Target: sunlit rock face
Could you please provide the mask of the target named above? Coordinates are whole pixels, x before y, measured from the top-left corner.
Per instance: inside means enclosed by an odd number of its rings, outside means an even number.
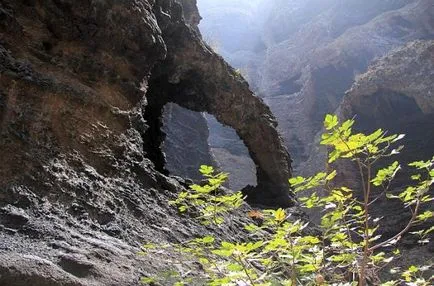
[[[266,18],[266,22],[259,21],[263,27],[258,28],[263,50],[245,49],[242,38],[233,38],[233,42],[239,42],[238,51],[224,54],[229,60],[244,73],[258,96],[262,97],[276,116],[279,123],[279,129],[292,156],[296,174],[311,175],[326,168],[327,150],[318,146],[325,113],[339,113],[344,119],[357,115],[357,127],[364,131],[382,128],[398,133],[409,133],[404,142],[408,154],[398,158],[405,163],[411,160],[428,159],[433,156],[434,145],[433,141],[434,120],[432,116],[433,89],[432,40],[434,36],[434,3],[429,0],[384,1],[380,0],[358,1],[322,0],[268,1],[269,5],[258,19]],[[381,199],[375,215],[391,217],[385,223],[385,235],[391,235],[406,222],[407,215],[398,204],[388,204]],[[339,166],[340,179],[355,186],[357,191],[359,181],[354,170],[349,166]],[[218,28],[217,15],[220,10],[209,10],[210,24],[205,17],[201,25],[204,34],[211,34]],[[397,180],[395,187],[402,187],[406,182]],[[239,27],[239,22],[231,24]],[[245,10],[251,6],[244,5]]]
[[[409,168],[405,166],[412,161],[429,160],[434,154],[433,144],[434,136],[434,82],[431,78],[434,74],[434,40],[418,40],[405,45],[392,51],[387,55],[376,60],[370,65],[366,73],[360,75],[346,94],[339,110],[339,114],[342,119],[357,117],[355,128],[365,132],[372,132],[380,127],[392,134],[406,134],[400,144],[404,145],[403,152],[391,159],[400,161],[403,166],[401,173],[397,180],[396,185],[401,186],[408,182]]]
[[[320,0],[294,1],[277,0],[257,3],[257,8],[266,5],[258,14],[250,13],[250,21],[257,20],[263,26],[254,29],[260,34],[262,50],[244,49],[244,39],[233,37],[231,43],[240,43],[237,52],[226,53],[226,58],[243,72],[258,96],[264,99],[278,119],[279,129],[294,160],[294,166],[297,172],[310,173],[324,166],[311,158],[318,153],[315,139],[322,126],[322,121],[326,113],[333,113],[340,105],[346,90],[350,88],[356,76],[364,72],[373,60],[410,41],[418,39],[429,39],[434,37],[434,7],[431,0],[409,0],[387,1],[378,0],[360,1]],[[210,21],[204,18],[200,27],[204,34],[213,34],[219,28],[218,15],[223,9],[219,3],[219,9],[209,9]],[[250,11],[252,5],[244,5],[242,9]],[[242,26],[240,21],[231,25],[237,27]],[[225,46],[220,49],[225,51]]]
[[[166,269],[165,261],[137,256],[140,245],[147,242],[181,241],[212,231],[178,214],[177,210],[168,206],[167,201],[187,187],[187,181],[167,175],[161,144],[164,140],[162,115],[164,106],[172,102],[190,109],[213,114],[220,121],[234,128],[246,144],[258,170],[258,187],[255,199],[274,205],[288,206],[293,202],[288,193],[287,178],[291,175],[289,156],[276,129],[276,122],[268,107],[250,91],[246,82],[220,57],[203,43],[195,25],[199,19],[194,1],[156,0],[103,0],[99,1],[75,0],[2,0],[0,4],[0,285],[137,285],[140,277]],[[228,238],[236,237],[239,231],[226,229],[216,235]]]
[[[339,1],[316,14],[309,22],[304,24],[286,40],[279,43],[269,49],[264,63],[261,90],[272,110],[276,114],[288,148],[293,153],[296,167],[306,170],[312,168],[315,164],[303,167],[316,148],[313,144],[316,135],[321,129],[323,117],[327,113],[333,113],[339,107],[346,90],[350,88],[356,76],[365,71],[372,60],[412,40],[423,38],[432,38],[434,35],[433,6],[431,1],[363,1],[363,5],[358,1]]]

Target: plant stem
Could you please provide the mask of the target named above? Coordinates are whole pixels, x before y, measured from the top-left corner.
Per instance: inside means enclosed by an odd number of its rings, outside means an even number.
[[[238,257],[238,262],[240,263],[243,268],[243,270],[245,273],[247,277],[251,284],[251,286],[255,286],[255,284],[253,280],[249,274],[247,270],[247,268],[243,262],[242,258],[239,256],[234,257],[236,258],[236,260],[235,258],[236,262]]]
[[[388,239],[384,241],[369,248],[369,252],[370,250],[371,252],[379,248],[384,246],[393,241],[400,238],[403,234],[407,232],[413,224],[417,216],[417,214],[419,210],[420,204],[420,200],[418,200],[415,207],[414,211],[412,212],[412,216],[405,228],[391,238]]]
[[[368,260],[370,254],[369,245],[370,236],[369,223],[369,200],[371,189],[371,165],[368,163],[366,167],[367,168],[367,172],[366,185],[364,181],[363,182],[364,200],[363,204],[364,210],[364,233],[363,254],[362,261],[360,266],[359,281],[359,286],[366,286],[366,271]],[[359,169],[363,179],[363,170],[361,164],[360,159],[356,159],[359,166]]]

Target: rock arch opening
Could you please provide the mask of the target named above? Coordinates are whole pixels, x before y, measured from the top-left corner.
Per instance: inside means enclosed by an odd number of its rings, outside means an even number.
[[[161,145],[161,150],[164,155],[164,171],[172,175],[188,178],[194,181],[200,181],[202,177],[198,170],[201,164],[216,166],[221,171],[230,173],[230,176],[226,186],[234,190],[240,190],[248,186],[257,187],[256,172],[256,165],[250,157],[248,149],[233,128],[224,125],[217,121],[215,117],[207,113],[191,111],[178,105],[177,103],[170,103],[165,104],[162,111],[161,126],[163,135]]]
[[[144,87],[147,99],[144,117],[149,127],[143,136],[146,151],[158,170],[165,171],[165,159],[161,147],[165,135],[161,128],[163,124],[162,117],[164,106],[169,102],[177,104],[192,111],[205,112],[213,115],[220,123],[233,128],[248,148],[249,154],[255,164],[256,170],[257,186],[243,189],[248,201],[272,207],[288,207],[292,205],[294,200],[289,188],[288,179],[291,175],[291,159],[277,130],[277,122],[270,110],[259,97],[254,96],[246,81],[218,55],[202,42],[200,33],[185,26],[170,25],[170,23],[163,28],[163,38],[166,44],[166,57],[151,71],[148,85]],[[162,16],[157,16],[157,22],[166,23],[167,19]]]
[[[165,155],[165,168],[171,174],[178,176],[192,179],[195,181],[201,181],[202,177],[198,170],[201,165],[208,165],[217,166],[208,144],[209,131],[206,119],[202,113],[189,110],[174,103],[168,103],[163,107],[162,123],[162,130],[165,134],[165,138],[161,144],[162,151]]]
[[[144,114],[148,127],[144,135],[145,150],[150,158],[154,163],[157,170],[164,173],[169,174],[166,165],[167,159],[162,149],[163,142],[168,135],[164,129],[164,112],[166,104],[173,109],[174,103],[188,110],[199,112],[206,112],[213,115],[215,119],[225,125],[233,128],[244,143],[255,166],[257,185],[244,188],[243,192],[247,195],[249,203],[257,203],[262,205],[286,207],[292,205],[293,201],[289,191],[288,179],[290,175],[291,159],[276,129],[276,123],[268,107],[248,89],[248,85],[241,79],[229,78],[220,83],[215,81],[215,75],[206,78],[195,72],[180,80],[175,82],[164,74],[152,79],[147,94],[147,105]]]
[[[249,154],[249,150],[233,128],[223,125],[213,116],[205,112],[205,117],[208,124],[209,130],[208,144],[216,162],[222,171],[227,172],[230,174],[228,182],[229,187],[234,190],[240,190],[248,186],[257,186],[256,170],[256,166]]]

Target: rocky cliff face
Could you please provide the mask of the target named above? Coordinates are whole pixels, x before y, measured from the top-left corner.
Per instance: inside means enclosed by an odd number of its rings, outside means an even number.
[[[415,172],[407,164],[414,161],[431,159],[434,155],[433,143],[434,139],[434,84],[433,80],[434,72],[434,41],[430,40],[412,42],[394,50],[386,56],[378,59],[368,68],[367,72],[359,76],[351,88],[346,94],[340,107],[339,114],[342,119],[357,117],[355,129],[365,132],[373,132],[379,127],[393,134],[407,134],[400,144],[404,145],[404,149],[399,154],[380,163],[384,165],[389,164],[396,160],[400,162],[402,168],[391,186],[390,192],[399,192],[411,182],[410,177]],[[411,216],[411,212],[404,209],[400,201],[387,199],[381,195],[372,208],[372,217],[383,217],[382,222],[383,235],[387,237],[396,234],[397,229],[403,229]],[[356,166],[348,162],[340,162],[337,167],[341,181],[357,190],[361,188]],[[434,245],[431,241],[428,245],[424,245],[417,253],[407,253],[408,263],[423,263],[433,255]],[[409,236],[404,239],[403,246],[411,247],[417,244],[415,237]],[[434,203],[426,203],[423,210],[433,210]],[[432,225],[432,221],[428,221],[424,226],[419,225],[414,228],[428,228]],[[383,190],[373,190],[373,195],[378,196]]]
[[[258,95],[264,99],[278,119],[279,129],[294,160],[294,166],[297,172],[311,174],[321,166],[310,157],[318,154],[315,139],[322,126],[322,121],[326,113],[333,113],[340,105],[346,90],[350,88],[356,76],[364,72],[373,60],[408,42],[419,39],[434,39],[434,3],[429,0],[410,0],[388,1],[377,0],[361,1],[357,0],[351,1],[329,0],[283,1],[267,1],[257,4],[267,16],[267,21],[263,22],[257,14],[252,14],[251,22],[257,17],[262,26],[259,33],[263,48],[257,51],[249,50],[240,44],[237,51],[226,56],[229,61],[246,73],[248,79]],[[205,18],[201,26],[206,34],[211,34],[215,31]],[[210,9],[210,15],[215,15],[212,21],[218,20],[218,13]],[[240,26],[238,22],[232,26]],[[242,37],[239,41],[243,43]]]
[[[251,198],[271,204],[289,205],[291,200],[287,193],[287,179],[290,174],[290,159],[275,128],[276,123],[269,109],[249,91],[248,86],[222,59],[203,44],[195,26],[199,20],[194,0],[156,0],[101,1],[79,0],[3,0],[0,4],[0,285],[136,285],[140,276],[166,267],[161,261],[137,258],[138,245],[150,241],[178,240],[209,231],[176,215],[174,210],[166,206],[166,201],[185,186],[183,181],[166,175],[164,157],[160,147],[165,135],[161,131],[163,107],[170,102],[198,111],[207,111],[234,128],[245,142],[258,167],[258,191]],[[237,235],[237,229],[224,231],[229,236]]]
[[[279,128],[294,159],[295,174],[311,175],[325,168],[327,150],[318,146],[325,113],[342,112],[344,118],[357,114],[358,127],[365,131],[380,127],[398,133],[408,133],[406,144],[408,157],[400,157],[404,164],[410,160],[427,159],[432,157],[433,143],[431,130],[434,130],[432,114],[433,91],[432,40],[434,36],[434,2],[429,0],[403,0],[393,1],[373,0],[365,1],[317,0],[297,1],[277,0],[256,4],[267,14],[268,20],[263,23],[259,16],[258,22],[262,23],[259,34],[263,46],[263,50],[248,49],[241,43],[236,50],[225,56],[237,67],[244,71],[258,95],[268,104],[279,122]],[[377,214],[389,216],[387,233],[391,234],[406,221],[406,216],[399,212],[400,206],[381,202]],[[350,168],[340,168],[342,179],[354,183],[356,180]],[[212,34],[215,29],[211,24],[205,25],[201,24],[205,34]],[[210,10],[214,23],[223,9]],[[403,180],[394,187],[405,185]],[[255,21],[255,13],[250,20]]]
[[[266,101],[281,123],[280,126],[289,149],[294,155],[296,166],[306,170],[303,166],[313,152],[315,135],[321,130],[324,114],[333,112],[339,107],[346,90],[350,88],[356,75],[365,71],[372,60],[412,40],[430,38],[434,38],[434,7],[432,1],[420,0],[422,1],[362,1],[337,1],[324,10],[320,10],[308,23],[304,24],[287,39],[269,49],[264,65],[263,79],[261,84]]]
[[[407,164],[414,161],[431,159],[434,155],[433,145],[434,139],[434,97],[432,93],[434,89],[434,83],[432,79],[434,75],[434,41],[415,41],[393,51],[388,55],[377,60],[369,67],[367,72],[358,77],[356,81],[345,96],[339,112],[342,118],[350,118],[357,116],[356,129],[366,132],[374,132],[379,126],[393,134],[407,134],[401,143],[405,149],[398,155],[390,159],[397,160],[402,164],[402,168],[397,179],[392,187],[398,190],[410,182],[409,178],[412,174]],[[398,225],[402,227],[409,215],[402,211],[402,206],[398,203],[393,204],[390,200],[383,198],[377,202],[375,212],[380,216],[387,207],[387,215],[384,224],[388,224],[392,232]],[[356,183],[351,167],[341,168],[342,179],[352,184]],[[432,208],[433,204],[427,205]],[[381,162],[384,164],[392,162]]]

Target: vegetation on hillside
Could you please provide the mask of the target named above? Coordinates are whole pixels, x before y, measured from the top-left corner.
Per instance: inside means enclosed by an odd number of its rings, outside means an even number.
[[[352,129],[355,120],[347,120],[341,124],[335,115],[327,115],[324,122],[325,132],[320,143],[329,147],[329,163],[341,160],[352,160],[358,168],[362,190],[353,190],[336,182],[337,170],[322,172],[308,178],[296,177],[289,180],[294,192],[298,193],[301,206],[307,208],[318,208],[322,213],[321,224],[313,227],[309,222],[295,218],[286,210],[252,210],[248,214],[252,222],[243,226],[246,232],[245,240],[222,241],[217,237],[207,235],[179,244],[168,244],[164,245],[150,244],[143,247],[143,254],[152,255],[164,248],[181,252],[185,261],[197,263],[203,271],[198,277],[175,270],[168,275],[142,278],[142,283],[167,285],[169,280],[173,285],[281,285],[285,286],[302,285],[410,285],[432,285],[433,277],[426,277],[433,261],[427,261],[427,265],[411,265],[406,269],[393,268],[394,280],[381,281],[381,271],[400,256],[397,244],[404,234],[416,235],[420,244],[426,244],[434,227],[410,232],[413,226],[418,225],[432,218],[434,213],[431,209],[422,211],[422,205],[432,200],[430,192],[434,183],[434,156],[431,160],[414,162],[408,165],[414,170],[409,179],[412,183],[400,192],[389,192],[391,183],[400,171],[401,165],[397,160],[382,168],[377,165],[385,158],[390,159],[402,150],[402,146],[394,147],[404,135],[389,135],[380,129],[370,134],[354,133]],[[229,222],[231,212],[242,206],[243,198],[241,192],[226,194],[218,190],[227,178],[226,173],[216,173],[211,166],[202,166],[200,171],[206,179],[206,183],[192,185],[188,191],[180,193],[175,201],[169,202],[178,208],[181,213],[188,213],[205,224],[217,228]],[[405,227],[392,236],[384,239],[381,235],[381,218],[372,217],[371,208],[382,195],[401,201],[403,206],[411,215]],[[318,196],[318,188],[326,196]]]

